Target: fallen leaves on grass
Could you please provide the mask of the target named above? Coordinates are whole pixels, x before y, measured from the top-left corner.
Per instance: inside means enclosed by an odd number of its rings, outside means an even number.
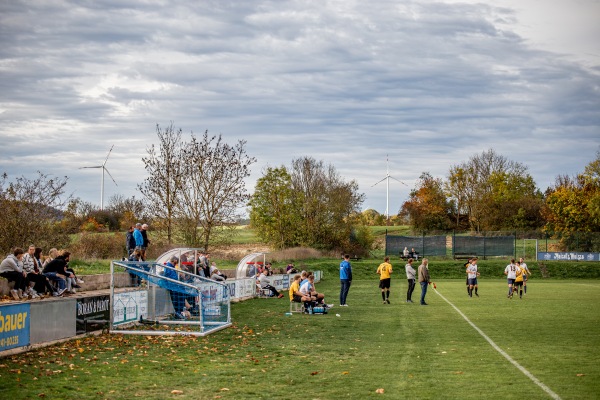
[[[172,394],[176,395],[183,394],[183,391],[179,390],[172,390],[171,393]]]
[[[582,373],[581,373],[576,374],[577,377],[582,377],[586,375]]]
[[[349,371],[343,371],[342,374],[344,375],[348,375],[349,373]]]
[[[377,388],[375,392],[379,394],[383,394],[385,392],[383,388]]]
[[[317,375],[319,372],[320,371],[313,371],[315,372],[311,372],[311,376]]]

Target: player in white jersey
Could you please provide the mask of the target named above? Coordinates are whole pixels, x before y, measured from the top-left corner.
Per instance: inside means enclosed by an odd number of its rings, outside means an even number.
[[[471,263],[466,269],[467,276],[469,287],[469,297],[472,297],[473,293],[473,288],[475,291],[475,295],[479,298],[478,291],[478,284],[477,277],[480,275],[478,271],[477,261],[478,261],[477,257],[471,259]]]
[[[508,298],[512,299],[513,291],[513,287],[515,280],[517,276],[517,272],[520,268],[515,264],[515,260],[511,258],[511,264],[507,265],[505,269],[504,274],[507,275],[508,289]]]
[[[531,274],[530,270],[528,269],[527,265],[524,261],[524,258],[520,258],[520,266],[524,273],[523,274],[523,281],[524,293],[526,296],[527,292],[527,284],[528,278]]]

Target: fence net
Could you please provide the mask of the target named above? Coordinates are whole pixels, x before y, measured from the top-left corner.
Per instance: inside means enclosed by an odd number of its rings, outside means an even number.
[[[230,314],[230,296],[227,286],[186,271],[171,268],[162,264],[124,261],[125,262],[113,262],[113,267],[111,290],[111,305],[112,309],[111,332],[149,334],[173,334],[204,335],[231,325]],[[132,287],[117,289],[115,283],[119,279],[129,279]],[[118,273],[127,271],[128,275]]]
[[[395,236],[387,235],[385,252],[386,256],[395,255],[403,255],[404,250],[406,247],[408,251],[414,250],[420,257],[433,256],[444,256],[447,254],[446,243],[447,240],[445,235],[429,236]]]

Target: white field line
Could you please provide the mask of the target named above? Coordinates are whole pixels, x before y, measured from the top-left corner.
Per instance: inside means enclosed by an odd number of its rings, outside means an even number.
[[[479,328],[475,324],[469,320],[469,318],[439,292],[436,290],[434,290],[437,294],[461,315],[465,321],[469,323],[492,347],[530,379],[543,390],[551,397],[556,400],[560,400],[561,399],[559,395],[555,393],[548,387],[522,366],[512,358],[494,342]]]

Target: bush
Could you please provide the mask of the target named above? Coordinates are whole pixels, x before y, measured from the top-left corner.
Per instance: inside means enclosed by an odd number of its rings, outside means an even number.
[[[119,260],[126,255],[125,242],[125,235],[122,233],[80,233],[69,248],[76,258],[87,259],[106,259]]]

